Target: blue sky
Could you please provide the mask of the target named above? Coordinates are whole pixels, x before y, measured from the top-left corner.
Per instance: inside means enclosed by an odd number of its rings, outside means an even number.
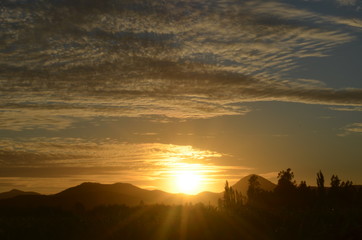
[[[0,191],[16,188],[50,193],[87,181],[104,182],[129,182],[141,187],[154,188],[175,192],[173,181],[178,171],[188,170],[203,176],[200,190],[221,191],[225,180],[233,182],[250,173],[260,174],[275,182],[278,171],[291,167],[297,180],[307,180],[308,184],[315,185],[315,173],[321,169],[328,176],[338,174],[341,178],[361,185],[362,153],[361,143],[362,131],[362,0],[260,1],[216,0],[212,1],[184,0],[180,1],[62,0],[53,1],[7,0],[2,3],[1,11],[0,82]]]

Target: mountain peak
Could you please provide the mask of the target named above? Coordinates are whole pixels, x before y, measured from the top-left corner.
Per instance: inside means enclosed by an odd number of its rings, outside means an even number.
[[[250,177],[254,175],[257,176],[257,179],[260,184],[260,188],[263,190],[268,191],[273,191],[276,186],[277,185],[273,183],[265,178],[255,174],[251,174],[242,178],[232,186],[232,188],[240,192],[242,195],[247,196],[247,192],[249,185],[249,181]]]
[[[23,191],[17,189],[13,189],[9,191],[7,192],[9,193],[22,193]]]

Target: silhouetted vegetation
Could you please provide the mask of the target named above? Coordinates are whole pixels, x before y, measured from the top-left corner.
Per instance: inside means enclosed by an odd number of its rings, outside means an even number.
[[[131,239],[260,239],[362,239],[362,188],[354,185],[349,181],[342,181],[336,174],[331,177],[330,186],[324,186],[324,176],[320,170],[317,174],[317,187],[311,187],[303,180],[298,186],[294,179],[294,174],[291,169],[280,171],[278,178],[278,184],[274,191],[265,191],[260,188],[257,176],[250,176],[247,196],[243,196],[226,182],[224,194],[220,200],[218,207],[204,204],[166,205],[148,205],[143,202],[138,206],[114,205],[101,205],[89,209],[84,207],[82,203],[78,201],[72,208],[28,206],[0,207],[0,239]]]
[[[229,184],[227,180],[225,186],[224,190],[223,199],[220,199],[219,202],[219,207],[220,209],[227,210],[236,211],[243,207],[243,197],[241,193],[235,190],[231,187],[230,188]]]

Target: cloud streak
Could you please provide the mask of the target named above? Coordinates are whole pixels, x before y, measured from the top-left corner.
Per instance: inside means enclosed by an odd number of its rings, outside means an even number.
[[[339,136],[343,137],[353,134],[362,134],[362,123],[358,122],[359,123],[353,123],[346,126],[342,128],[343,133],[339,134]]]

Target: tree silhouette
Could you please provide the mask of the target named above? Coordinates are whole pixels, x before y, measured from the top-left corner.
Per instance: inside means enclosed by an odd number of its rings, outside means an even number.
[[[331,184],[330,182],[331,188],[331,189],[335,190],[339,188],[341,183],[341,181],[337,175],[332,175],[331,180]]]
[[[336,205],[337,204],[347,203],[349,201],[353,198],[353,189],[352,182],[350,181],[345,181],[347,182],[341,181],[341,179],[336,175],[332,175],[330,184],[331,186],[329,193],[330,200]]]
[[[276,192],[283,193],[289,193],[296,189],[296,184],[294,180],[294,174],[289,167],[286,171],[283,170],[278,173],[278,184],[276,188],[275,189]]]
[[[324,194],[325,190],[324,183],[324,176],[321,170],[317,173],[317,180],[316,178],[319,193],[322,194]]]
[[[345,182],[344,181],[341,183],[341,187],[345,188],[349,188],[353,186],[353,182],[348,180]]]
[[[297,190],[296,183],[294,180],[294,174],[289,167],[288,169],[284,171],[284,170],[280,171],[278,175],[278,183],[274,191],[276,195],[276,198],[280,205],[285,207],[289,207],[296,204],[297,194]]]
[[[249,178],[248,183],[249,181],[249,186],[247,192],[248,200],[248,204],[253,204],[257,202],[258,195],[260,195],[261,190],[260,186],[260,182],[258,181],[258,177],[257,175],[253,175]]]
[[[219,207],[221,207],[228,210],[235,210],[240,209],[243,205],[243,197],[241,193],[235,190],[231,187],[229,185],[228,181],[226,181],[224,191],[224,195],[222,201],[221,199],[221,203],[219,200]]]
[[[304,195],[310,192],[310,187],[307,186],[306,181],[301,181],[299,185],[298,186],[298,192],[302,194],[303,195]]]

